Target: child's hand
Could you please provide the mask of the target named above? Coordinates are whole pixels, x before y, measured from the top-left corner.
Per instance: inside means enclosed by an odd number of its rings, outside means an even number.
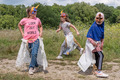
[[[39,36],[42,37],[42,33],[40,33]]]
[[[103,48],[104,40],[102,38],[101,43],[101,47],[100,47],[103,51]]]
[[[79,35],[79,32],[77,32],[77,35]]]
[[[22,34],[22,37],[24,37],[24,34]]]
[[[92,45],[95,47],[97,47],[97,44],[94,42],[92,42]]]
[[[102,43],[100,48],[103,50],[103,45]]]
[[[101,51],[101,47],[99,43],[97,43],[96,51],[97,49],[97,51]]]
[[[57,34],[60,30],[58,30],[60,29],[56,30]]]

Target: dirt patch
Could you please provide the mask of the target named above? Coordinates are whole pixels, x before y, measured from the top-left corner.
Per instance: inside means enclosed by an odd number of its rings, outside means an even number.
[[[89,68],[86,72],[87,73],[83,73],[77,65],[77,61],[68,61],[62,60],[64,61],[58,60],[50,60],[48,61],[49,63],[47,70],[47,71],[43,71],[41,67],[40,68],[39,72],[38,72],[33,75],[29,75],[28,72],[28,67],[25,67],[27,66],[21,68],[21,69],[16,68],[15,65],[15,60],[14,60],[2,59],[4,60],[0,60],[0,73],[4,73],[2,74],[8,73],[23,74],[21,75],[27,74],[31,77],[33,78],[36,77],[41,77],[45,79],[46,80],[104,80],[102,79],[107,80],[119,80],[120,76],[119,77],[120,71],[120,63],[110,62],[106,62],[104,63],[105,67],[105,69],[103,69],[103,72],[107,73],[108,75],[109,73],[109,77],[107,78],[98,78],[94,75],[91,73],[92,69],[93,68]],[[48,71],[48,73],[46,72]],[[110,69],[107,69],[108,68]]]

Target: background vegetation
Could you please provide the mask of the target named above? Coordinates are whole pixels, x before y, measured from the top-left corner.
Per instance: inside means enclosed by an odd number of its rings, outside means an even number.
[[[12,59],[16,59],[16,57],[18,53],[19,47],[20,49],[21,39],[22,37],[18,29],[16,30],[4,30],[0,31],[0,59],[6,59],[4,58]],[[104,53],[105,57],[104,56],[104,61],[110,61],[112,60],[120,57],[120,48],[119,50],[120,46],[120,24],[116,24],[118,25],[110,25],[112,26],[106,25],[105,28],[105,36],[104,51],[103,49]],[[52,29],[44,29],[43,34],[45,49],[47,57],[48,60],[53,59],[51,60],[56,59],[57,55],[59,54],[61,45],[64,40],[64,36],[62,31],[58,33],[56,33],[56,31]],[[77,40],[81,45],[83,47],[85,46],[86,38],[86,36],[88,29],[84,28],[81,29],[79,26],[76,26],[80,33],[80,36],[77,36],[76,32],[71,28],[71,32],[72,31],[74,35]],[[63,56],[64,58],[64,60],[78,60],[80,57],[79,51],[78,50],[74,50],[71,54],[72,55],[67,56]]]
[[[120,49],[119,51],[120,45],[120,23],[119,25],[120,19],[120,6],[119,6],[115,8],[111,6],[106,5],[102,3],[92,6],[89,4],[84,2],[78,3],[79,2],[72,4],[68,4],[65,6],[59,5],[55,3],[53,4],[55,5],[50,6],[38,3],[36,3],[30,6],[35,6],[39,4],[37,15],[41,20],[43,25],[44,31],[43,29],[43,34],[45,49],[47,56],[48,59],[55,59],[58,54],[59,54],[61,45],[64,40],[63,32],[61,32],[57,34],[55,31],[55,30],[59,24],[60,20],[59,21],[61,9],[62,10],[68,14],[72,24],[73,24],[76,26],[80,33],[80,36],[77,36],[74,30],[72,28],[71,30],[78,41],[82,46],[83,47],[85,46],[86,36],[88,30],[91,25],[94,21],[95,14],[99,11],[104,13],[105,15],[105,41],[104,48],[105,60],[109,61],[115,58],[119,57],[120,53],[119,55]],[[17,25],[20,20],[25,17],[26,17],[26,9],[25,5],[15,5],[17,6],[10,5],[0,4],[0,59],[7,58],[11,59],[15,59],[17,55],[20,45],[22,36],[21,35],[18,29]],[[78,60],[80,56],[77,55],[79,55],[79,51],[76,50],[71,53],[74,53],[69,56],[65,57],[65,59],[74,60]]]
[[[35,6],[39,4],[40,5],[38,9],[37,16],[39,18],[40,18],[45,29],[46,28],[54,28],[56,29],[59,24],[60,20],[59,21],[60,15],[61,10],[62,10],[66,13],[68,14],[72,24],[74,24],[80,27],[85,27],[80,25],[83,25],[81,24],[90,25],[93,23],[93,22],[95,15],[98,11],[103,12],[105,15],[105,20],[107,21],[104,21],[110,24],[117,23],[119,23],[120,21],[120,6],[119,6],[115,8],[113,6],[109,6],[102,3],[94,5],[95,6],[91,6],[90,4],[84,2],[78,3],[80,2],[77,2],[73,4],[68,4],[65,6],[59,5],[55,3],[51,6],[43,4],[38,3],[34,3],[34,4],[30,6]],[[0,4],[0,29],[14,29],[18,28],[17,25],[20,20],[25,17],[26,17],[26,8],[29,8],[24,6],[26,5],[15,5],[17,6],[10,5]],[[89,26],[85,26],[87,27]]]
[[[89,4],[84,2],[78,3],[78,2],[73,4],[69,4],[65,6],[59,5],[55,3],[54,5],[50,6],[44,4],[36,3],[30,6],[35,6],[39,4],[40,5],[38,9],[37,16],[39,18],[40,18],[43,25],[43,36],[44,40],[45,50],[47,57],[48,60],[55,59],[56,59],[57,55],[59,54],[61,45],[64,40],[64,36],[62,31],[58,33],[57,34],[55,29],[57,29],[60,21],[60,14],[61,10],[68,14],[72,24],[73,24],[76,26],[80,33],[80,36],[77,36],[74,30],[72,28],[71,30],[77,40],[81,45],[84,48],[86,40],[86,35],[89,28],[92,24],[94,21],[95,14],[99,11],[104,13],[105,15],[105,40],[103,52],[105,56],[104,59],[104,61],[111,61],[120,57],[120,13],[120,6],[119,6],[115,8],[111,6],[106,5],[102,3],[92,6]],[[25,5],[15,5],[17,6],[10,5],[0,4],[0,59],[16,59],[20,46],[22,37],[19,30],[18,29],[17,25],[20,20],[25,17],[26,17],[26,9]],[[13,80],[32,80],[29,76],[24,76],[8,73],[6,74],[0,74],[0,80],[8,80],[6,79]],[[65,61],[66,60],[72,61],[74,60],[78,61],[78,60],[80,57],[79,51],[78,50],[74,50],[69,56],[63,56]],[[39,78],[40,80],[44,80],[45,79]],[[38,80],[38,78],[34,79],[34,80]]]

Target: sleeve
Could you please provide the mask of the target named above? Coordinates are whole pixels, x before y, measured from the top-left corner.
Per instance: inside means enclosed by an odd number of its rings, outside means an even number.
[[[102,38],[103,40],[104,38],[104,32]]]
[[[95,41],[91,38],[87,38],[90,42],[90,43],[94,45],[95,43]]]
[[[24,18],[19,22],[20,24],[21,25],[25,25],[25,18]]]
[[[70,27],[71,23],[67,22],[67,26]]]
[[[93,29],[92,31],[93,27],[94,26],[91,26],[88,32],[86,37],[88,38],[92,38],[93,40]]]

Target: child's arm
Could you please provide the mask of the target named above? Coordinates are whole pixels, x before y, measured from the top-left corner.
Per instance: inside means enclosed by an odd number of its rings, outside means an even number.
[[[41,38],[42,36],[43,29],[42,24],[39,25],[40,30],[40,34],[39,34]]]
[[[97,47],[97,45],[93,39],[91,38],[87,38],[93,46]]]
[[[56,30],[56,32],[59,32],[62,28],[63,27],[59,26],[59,29]]]
[[[103,50],[104,39],[101,39],[101,49]]]
[[[70,23],[70,27],[72,27],[76,32],[78,36],[79,34],[79,33],[75,26],[71,24]]]
[[[21,24],[19,22],[18,25],[20,31],[22,35],[22,37],[24,37],[24,33],[23,33]]]

